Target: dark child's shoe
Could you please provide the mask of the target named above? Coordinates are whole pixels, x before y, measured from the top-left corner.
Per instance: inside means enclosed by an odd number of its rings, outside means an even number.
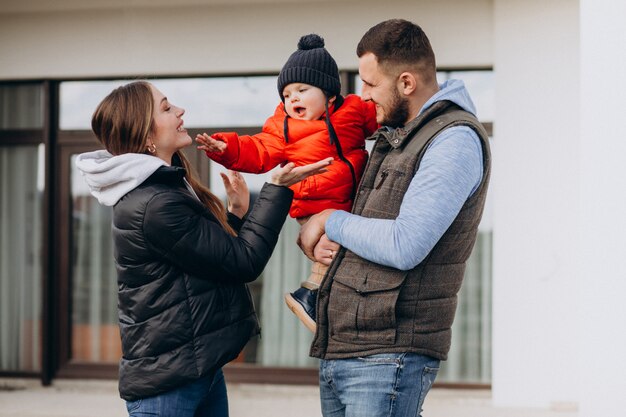
[[[285,302],[292,311],[299,319],[311,332],[315,333],[316,329],[316,302],[318,290],[316,289],[312,290],[304,287],[301,287],[292,293],[285,294]]]

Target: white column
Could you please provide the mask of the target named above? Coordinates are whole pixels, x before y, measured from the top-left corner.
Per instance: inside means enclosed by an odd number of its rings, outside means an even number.
[[[494,128],[492,192],[494,201],[493,348],[493,398],[496,406],[548,407],[578,401],[580,371],[578,347],[581,341],[581,324],[577,319],[577,278],[580,273],[580,253],[578,235],[580,228],[579,189],[580,180],[579,29],[578,2],[569,0],[494,0],[494,66],[496,81],[496,114]]]
[[[581,223],[580,227],[581,249],[580,300],[581,320],[578,334],[581,351],[579,376],[582,386],[580,397],[580,417],[625,416],[624,398],[626,387],[626,114],[626,31],[623,24],[626,19],[626,3],[618,0],[581,0],[580,14],[581,38],[581,113],[580,173]]]

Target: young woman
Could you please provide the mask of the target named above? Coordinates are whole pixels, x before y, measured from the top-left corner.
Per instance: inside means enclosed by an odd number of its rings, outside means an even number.
[[[288,187],[311,175],[324,171],[331,159],[300,167],[289,164],[277,171],[263,188],[246,220],[241,219],[248,210],[249,194],[243,177],[234,173],[223,177],[229,199],[228,212],[216,197],[193,176],[181,149],[193,143],[183,126],[184,110],[171,104],[163,94],[150,83],[139,81],[117,88],[100,103],[92,117],[92,129],[106,149],[82,154],[77,158],[77,166],[84,176],[93,194],[102,204],[113,206],[113,236],[118,277],[118,304],[123,356],[120,362],[119,389],[130,416],[228,416],[227,394],[221,367],[236,357],[250,338],[259,333],[259,326],[246,283],[256,279],[269,259],[290,206],[293,193]]]

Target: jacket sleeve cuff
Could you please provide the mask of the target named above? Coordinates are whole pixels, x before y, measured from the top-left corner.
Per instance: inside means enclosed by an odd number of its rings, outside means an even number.
[[[268,183],[265,183],[255,201],[253,208],[248,214],[247,221],[264,226],[275,231],[280,231],[284,222],[291,205],[293,197],[293,191],[289,188]]]
[[[239,232],[240,229],[244,222],[244,219],[241,219],[237,216],[229,212],[227,214],[227,219],[229,224],[235,231]]]
[[[227,145],[226,149],[222,152],[205,152],[207,157],[229,169],[237,169],[237,165],[239,161],[239,136],[233,132],[221,132],[213,135],[214,139],[221,141]]]

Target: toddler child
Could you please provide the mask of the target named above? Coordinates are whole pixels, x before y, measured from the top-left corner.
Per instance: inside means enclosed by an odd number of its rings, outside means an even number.
[[[315,33],[301,37],[298,48],[289,58],[280,72],[277,83],[278,91],[282,101],[265,123],[261,132],[254,135],[240,135],[230,132],[197,135],[198,149],[204,150],[209,158],[232,170],[250,173],[261,173],[269,171],[278,165],[290,162],[298,166],[316,162],[328,157],[335,159],[326,172],[310,177],[291,187],[295,194],[289,214],[302,224],[312,215],[328,208],[350,211],[355,193],[367,160],[365,141],[378,127],[373,103],[364,101],[356,95],[341,96],[339,74],[336,62],[324,47],[324,40]],[[319,285],[328,267],[315,261],[310,275],[297,291],[285,295],[286,304],[311,331],[315,331],[316,298]]]

